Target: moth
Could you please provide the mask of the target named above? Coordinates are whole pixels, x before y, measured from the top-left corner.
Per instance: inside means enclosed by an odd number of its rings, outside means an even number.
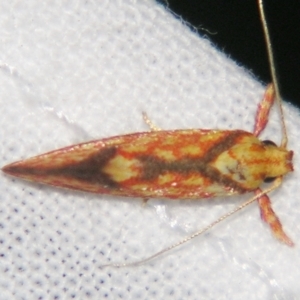
[[[281,184],[283,176],[293,170],[292,158],[294,152],[287,150],[287,135],[282,108],[281,99],[277,83],[270,40],[263,9],[262,1],[258,0],[262,22],[268,48],[273,83],[268,86],[257,111],[254,129],[252,133],[241,130],[211,130],[201,129],[179,130],[160,130],[153,125],[145,114],[144,119],[150,127],[150,131],[112,137],[70,146],[6,165],[1,169],[4,173],[27,180],[60,187],[95,193],[147,199],[152,198],[179,199],[197,199],[232,195],[252,192],[256,195],[245,203],[208,226],[205,230],[210,228],[238,210],[257,200],[260,208],[262,219],[269,224],[273,233],[280,241],[292,247],[293,242],[285,233],[278,218],[272,208],[268,193],[276,188]],[[269,112],[276,98],[280,110],[283,135],[281,145],[277,145],[271,141],[261,141],[257,138],[267,124]],[[261,183],[274,181],[267,190],[260,190]],[[167,249],[171,249],[203,232],[203,230]]]

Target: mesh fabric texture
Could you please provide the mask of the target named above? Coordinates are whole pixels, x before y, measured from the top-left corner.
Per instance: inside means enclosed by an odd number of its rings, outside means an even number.
[[[156,2],[124,0],[52,2],[32,0],[26,2],[14,0],[1,3],[0,13],[0,135],[1,141],[0,166],[18,160],[69,145],[94,139],[148,130],[142,119],[142,111],[146,112],[154,123],[162,129],[193,128],[236,129],[252,130],[256,109],[265,88],[246,71],[214,48],[205,37],[200,37]],[[219,225],[208,233],[150,262],[137,267],[122,268],[100,267],[105,264],[135,261],[153,254],[199,229],[247,199],[252,195],[194,201],[173,201],[151,200],[144,206],[141,200],[89,194],[53,188],[10,178],[1,173],[0,186],[0,299],[250,299],[297,299],[300,294],[300,258],[299,243],[300,239],[299,176],[299,158],[295,155],[294,163],[296,171],[285,178],[283,186],[271,194],[273,205],[288,233],[297,245],[291,249],[275,240],[267,227],[260,219],[258,207],[255,203]],[[285,103],[284,107],[290,141],[289,148],[299,153],[299,112]],[[262,138],[279,143],[281,135],[278,112],[274,109]]]

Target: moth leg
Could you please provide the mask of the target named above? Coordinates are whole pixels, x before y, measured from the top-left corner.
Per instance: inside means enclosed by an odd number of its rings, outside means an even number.
[[[269,84],[267,87],[263,98],[258,106],[258,108],[256,114],[254,129],[253,135],[258,136],[265,127],[268,121],[268,118],[270,110],[274,102],[275,98],[275,92],[273,84]]]
[[[151,131],[160,131],[161,129],[155,125],[154,125],[145,112],[142,112],[143,119],[144,121],[149,127]]]
[[[143,198],[142,201],[143,199],[142,206],[145,207],[146,206],[149,199],[150,198]]]
[[[280,221],[271,206],[271,202],[267,194],[264,194],[264,195],[258,198],[258,202],[260,210],[261,217],[263,221],[267,223],[270,227],[272,232],[277,239],[282,242],[290,246],[294,245],[293,241],[287,236],[283,229]],[[262,192],[260,188],[256,189],[255,194],[258,194]]]

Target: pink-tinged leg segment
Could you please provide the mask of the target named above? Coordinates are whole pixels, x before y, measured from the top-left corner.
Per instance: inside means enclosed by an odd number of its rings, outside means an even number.
[[[271,206],[271,203],[269,198],[266,194],[257,199],[259,204],[261,217],[264,222],[268,223],[275,237],[280,241],[288,245],[289,246],[294,246],[294,244],[292,240],[287,236],[282,227],[281,223],[279,219],[276,215],[274,211]],[[255,192],[256,196],[257,195],[263,191],[259,189],[258,188]]]
[[[268,118],[270,110],[273,104],[275,99],[275,95],[274,86],[271,84],[269,84],[266,89],[264,96],[258,107],[255,120],[254,130],[253,135],[258,136],[265,127],[268,121]]]

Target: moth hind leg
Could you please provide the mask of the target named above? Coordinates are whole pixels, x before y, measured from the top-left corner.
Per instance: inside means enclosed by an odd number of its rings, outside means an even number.
[[[147,114],[144,112],[142,112],[143,119],[146,124],[147,124],[151,131],[160,131],[161,129],[154,124],[149,118]]]
[[[270,110],[274,102],[275,98],[275,92],[273,84],[269,84],[267,87],[263,98],[258,106],[256,114],[254,129],[253,134],[257,137],[262,131],[265,127],[268,121],[268,118]]]
[[[284,231],[282,227],[281,223],[279,219],[272,208],[270,199],[269,198],[267,194],[263,195],[257,199],[259,205],[261,217],[263,221],[267,223],[270,227],[272,232],[277,239],[282,242],[288,245],[289,246],[293,246],[294,244],[293,242],[287,235]],[[255,194],[259,195],[262,191],[262,190],[258,188],[255,192]]]

